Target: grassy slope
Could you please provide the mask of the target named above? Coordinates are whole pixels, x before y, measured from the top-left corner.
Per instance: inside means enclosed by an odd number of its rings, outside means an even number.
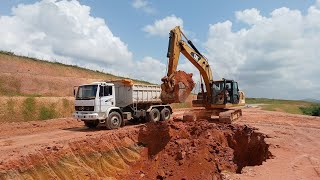
[[[293,100],[282,100],[276,99],[258,98],[246,98],[246,103],[249,104],[265,104],[261,106],[263,110],[276,111],[280,111],[295,114],[303,114],[303,113],[300,108],[301,107],[308,107],[314,105],[315,103],[303,101]]]
[[[0,118],[0,122],[11,122],[37,120],[41,120],[65,117],[70,117],[73,111],[74,106],[73,99],[73,87],[85,83],[103,80],[111,80],[122,79],[125,77],[119,77],[111,74],[95,71],[72,65],[66,65],[61,63],[42,60],[21,56],[14,55],[13,53],[0,51]],[[147,82],[133,79],[135,83],[144,84],[151,84]]]
[[[73,65],[67,65],[57,62],[51,62],[44,60],[15,55],[9,52],[0,51],[0,96],[69,96],[72,94],[62,93],[58,93],[59,90],[63,90],[68,86],[72,87],[84,83],[88,83],[97,80],[108,80],[123,79],[127,77],[121,77],[106,73],[91,70]],[[133,79],[135,83],[144,84],[151,84],[147,82]],[[44,88],[48,90],[46,92],[42,92]]]

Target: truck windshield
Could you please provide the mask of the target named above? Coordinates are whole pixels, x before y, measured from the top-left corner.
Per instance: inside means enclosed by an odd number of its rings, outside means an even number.
[[[96,85],[83,85],[85,86],[80,86],[78,89],[78,91],[76,97],[77,100],[82,100],[95,99],[97,91],[97,87],[99,86]]]

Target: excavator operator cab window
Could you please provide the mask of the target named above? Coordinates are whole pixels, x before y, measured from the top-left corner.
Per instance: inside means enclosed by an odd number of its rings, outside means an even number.
[[[213,84],[213,88],[216,92],[217,93],[223,90],[224,88],[224,83],[222,82],[214,82]]]
[[[225,90],[225,94],[226,98],[225,96],[226,100],[226,103],[231,103],[232,97],[232,83],[230,82],[226,82]]]
[[[212,102],[215,104],[224,104],[225,100],[224,101],[225,97],[225,93],[224,95],[225,89],[225,82],[223,81],[214,81],[212,87],[212,93],[213,97]]]

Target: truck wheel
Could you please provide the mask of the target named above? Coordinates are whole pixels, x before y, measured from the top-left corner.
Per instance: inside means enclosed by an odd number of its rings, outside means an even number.
[[[171,115],[171,111],[167,108],[165,108],[161,110],[161,121],[165,121],[169,120]]]
[[[116,129],[120,127],[122,123],[122,119],[121,115],[117,112],[113,111],[115,112],[111,112],[108,117],[106,121],[106,127],[109,129]]]
[[[161,119],[160,112],[158,109],[155,108],[151,110],[148,115],[148,120],[152,122],[156,122],[160,120]]]
[[[89,128],[93,128],[98,127],[96,126],[100,123],[97,121],[84,121],[86,127],[87,126]]]

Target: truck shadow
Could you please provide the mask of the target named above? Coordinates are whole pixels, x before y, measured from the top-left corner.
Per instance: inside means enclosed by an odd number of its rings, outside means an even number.
[[[148,148],[148,154],[149,158],[152,158],[165,148],[166,144],[167,145],[171,138],[169,131],[169,127],[167,123],[168,122],[159,122],[155,123],[149,122],[140,127],[138,137],[138,141],[139,145],[141,145],[147,148]]]
[[[85,126],[81,127],[77,127],[67,128],[61,129],[64,130],[68,131],[83,132],[87,132],[102,131],[108,131],[106,127],[99,127],[93,128],[89,128]]]
[[[85,132],[102,131],[112,131],[114,130],[110,130],[105,127],[107,126],[101,125],[96,126],[98,127],[93,128],[89,128],[84,125],[81,127],[74,127],[61,129],[64,130],[72,131]],[[118,129],[129,127],[129,126],[144,125],[145,123],[145,121],[135,121],[137,122],[131,121],[127,121],[125,124],[125,126]]]

